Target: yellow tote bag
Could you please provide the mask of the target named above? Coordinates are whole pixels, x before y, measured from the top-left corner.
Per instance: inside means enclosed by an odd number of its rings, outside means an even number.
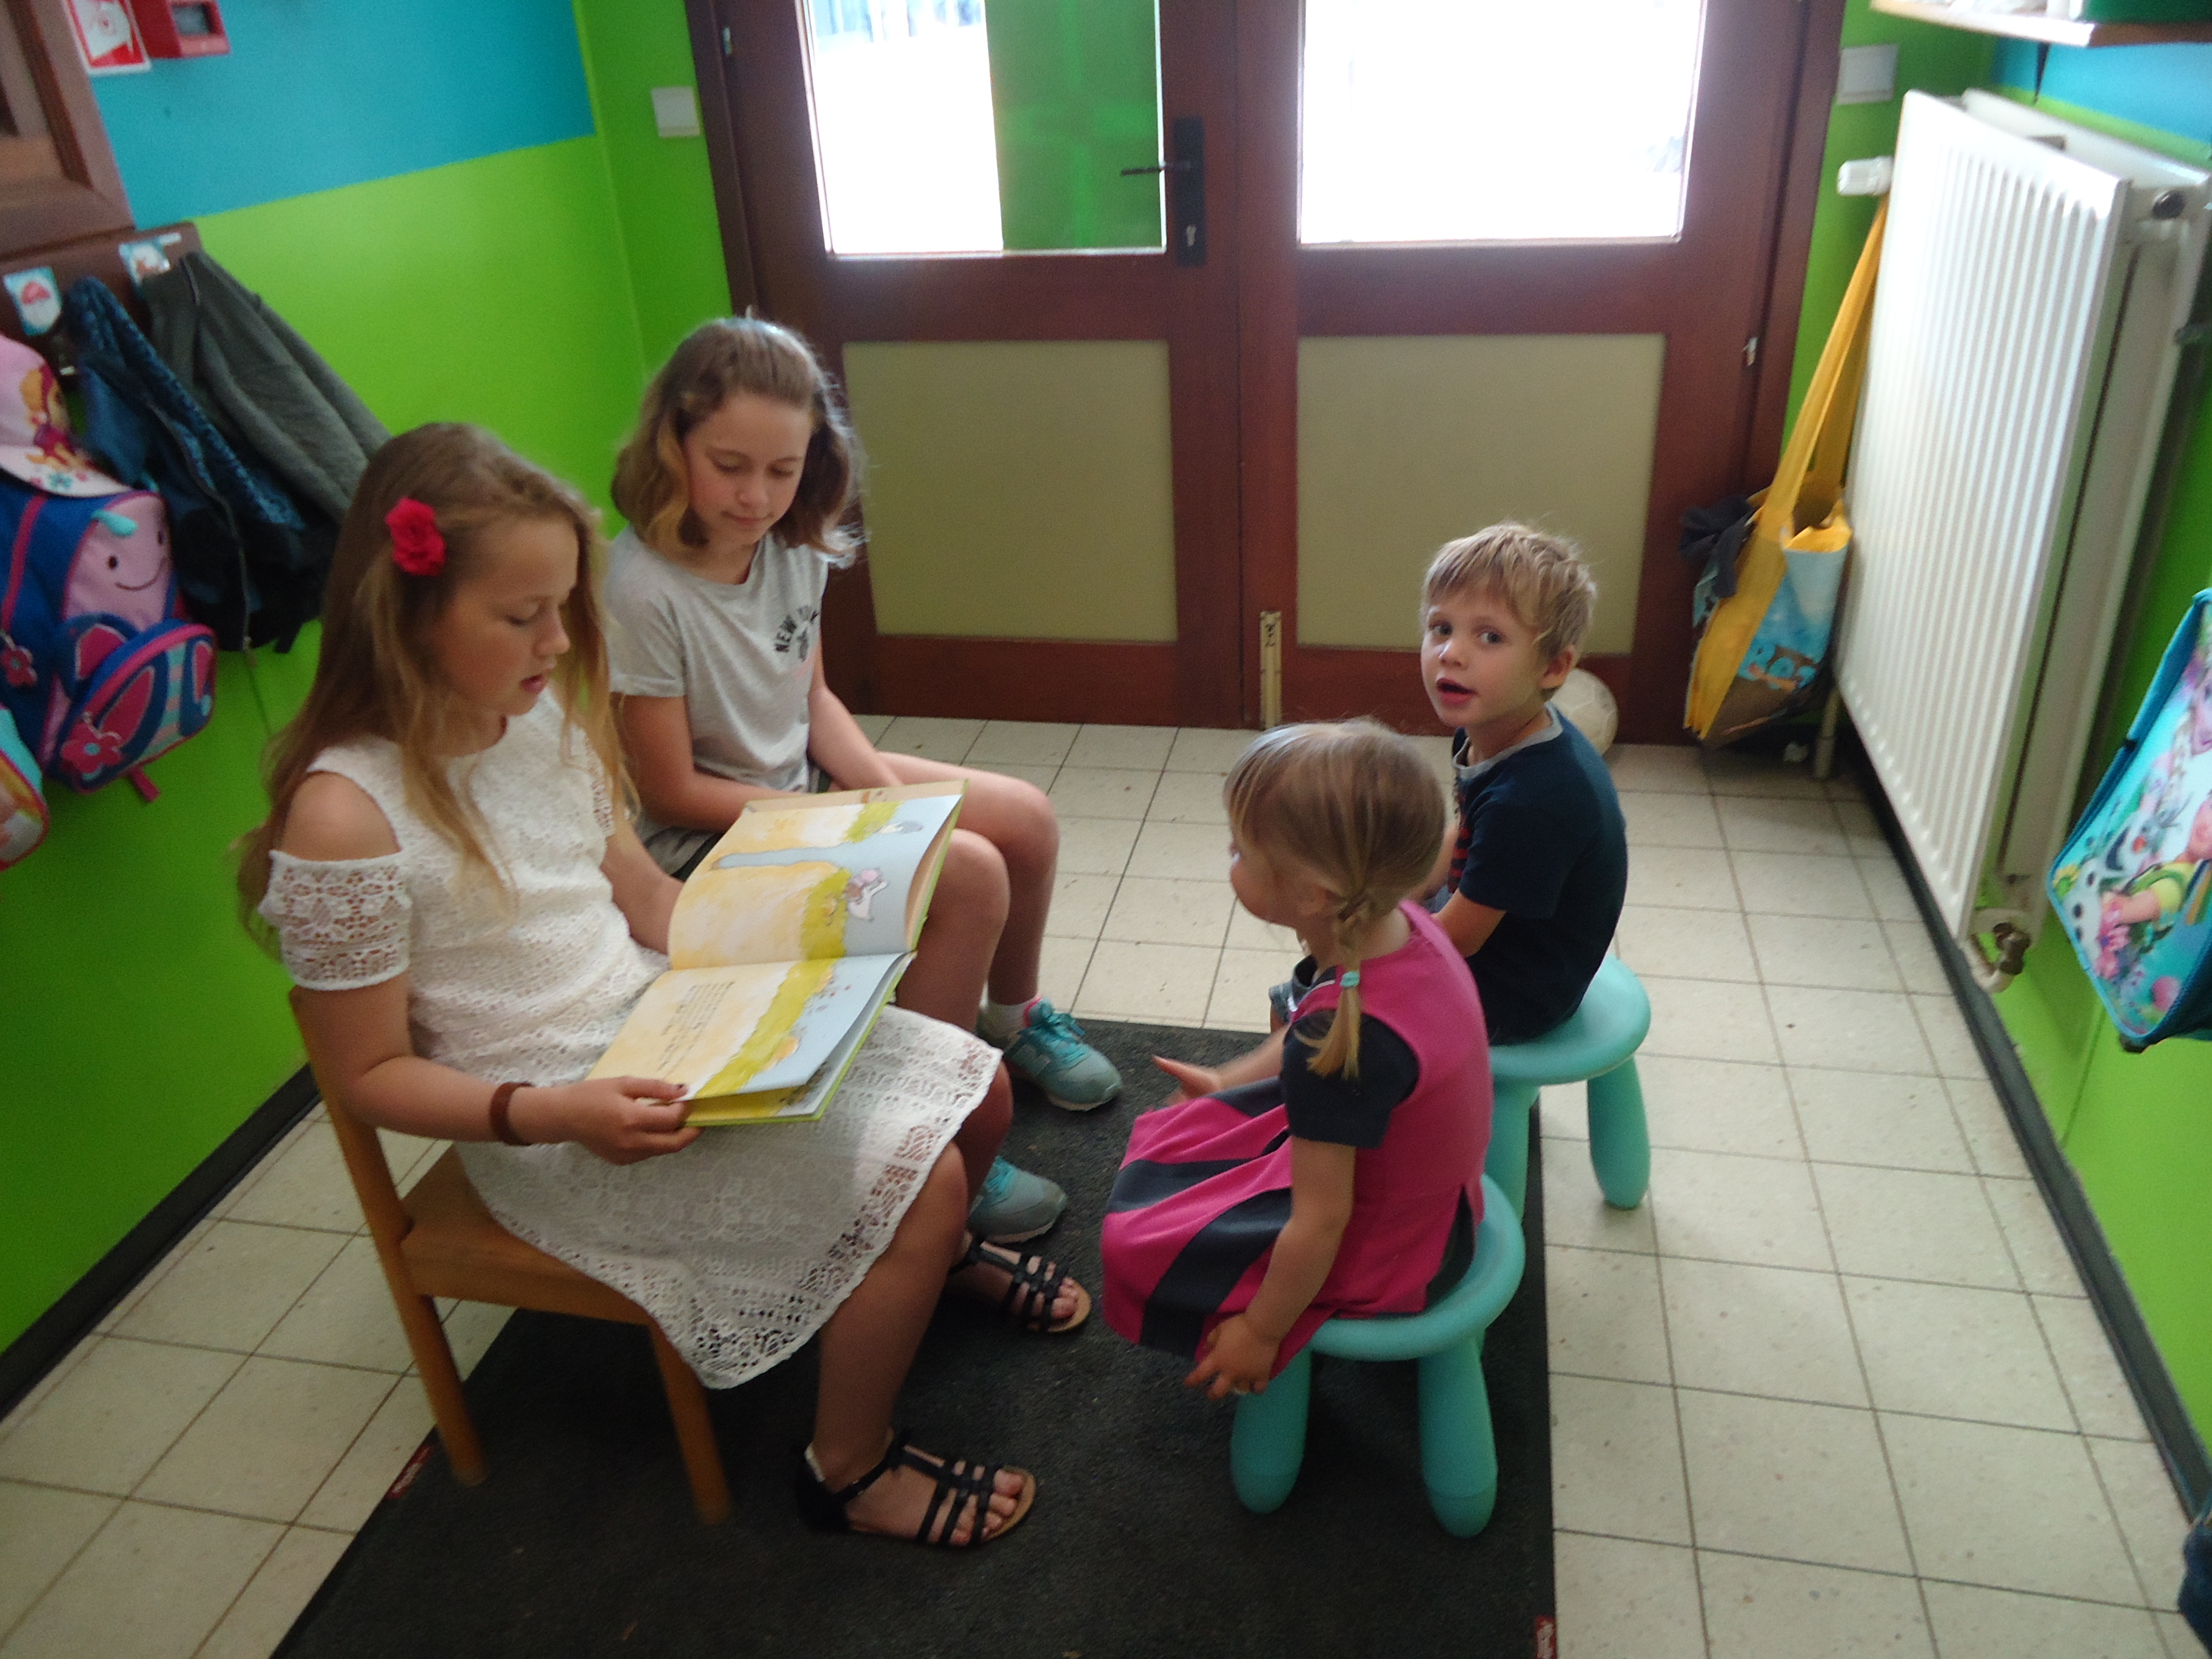
[[[1824,664],[1852,532],[1840,504],[1843,475],[1865,367],[1872,301],[1886,221],[1887,200],[1881,203],[1770,489],[1751,498],[1758,512],[1736,562],[1737,591],[1714,608],[1698,644],[1686,696],[1685,723],[1708,746],[1719,746],[1795,709],[1810,691]]]

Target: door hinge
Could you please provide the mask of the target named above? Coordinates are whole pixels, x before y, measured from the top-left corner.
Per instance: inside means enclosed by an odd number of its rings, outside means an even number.
[[[1752,336],[1745,343],[1742,353],[1744,365],[1747,368],[1755,366],[1758,360],[1760,341],[1759,336]]]
[[[1261,724],[1265,729],[1282,723],[1281,638],[1282,612],[1267,610],[1260,614]]]

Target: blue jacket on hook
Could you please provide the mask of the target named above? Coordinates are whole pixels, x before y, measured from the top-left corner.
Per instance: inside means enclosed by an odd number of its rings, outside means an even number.
[[[74,283],[64,297],[64,322],[86,412],[85,444],[120,481],[159,491],[169,506],[175,563],[188,611],[228,650],[269,643],[288,650],[301,625],[319,614],[336,528],[319,515],[312,525],[283,489],[241,458],[153,348],[112,291],[94,277]]]

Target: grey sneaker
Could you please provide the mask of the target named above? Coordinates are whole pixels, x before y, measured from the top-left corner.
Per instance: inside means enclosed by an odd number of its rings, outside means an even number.
[[[971,1231],[995,1243],[1012,1243],[1027,1240],[1050,1230],[1066,1207],[1066,1194],[1058,1185],[999,1158],[995,1160],[968,1218]]]

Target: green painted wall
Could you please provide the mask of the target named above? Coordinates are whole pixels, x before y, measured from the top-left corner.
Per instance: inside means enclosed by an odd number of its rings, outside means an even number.
[[[1791,420],[1809,380],[1875,216],[1877,198],[1843,198],[1835,192],[1836,169],[1845,161],[1893,154],[1900,112],[1900,101],[1837,106],[1830,114],[1820,200],[1814,228],[1789,404]],[[1869,0],[1848,0],[1841,39],[1844,46],[1895,42],[1899,46],[1898,87],[1952,95],[1988,81],[1992,55],[1990,38],[1872,13]]]
[[[149,805],[125,786],[84,796],[53,788],[49,838],[28,860],[0,875],[0,1007],[8,1011],[8,1107],[0,1119],[0,1343],[12,1340],[136,1224],[301,1063],[278,968],[251,946],[237,925],[228,878],[228,844],[257,817],[258,751],[269,732],[261,707],[280,720],[296,706],[313,666],[312,631],[289,655],[224,656],[219,663],[216,714],[206,730],[148,769],[162,795]]]
[[[698,322],[730,312],[731,301],[703,137],[662,138],[652,118],[651,88],[695,85],[683,0],[574,0],[594,112],[616,201],[635,311],[640,356],[649,374]]]
[[[2025,972],[1996,1002],[2061,1146],[2075,1169],[2200,1434],[2212,1434],[2212,1282],[2203,1272],[2203,1213],[2212,1183],[2212,1046],[2180,1041],[2133,1057],[2123,1051],[2063,934],[2053,926],[2028,955]],[[2123,720],[2136,707],[2193,593],[2212,584],[2212,393],[2195,412],[2194,430],[2137,627],[2116,647],[2114,672]],[[1834,169],[1842,160],[1889,152],[1894,141],[1897,104],[1838,108],[1833,115],[1793,380],[1793,400],[1809,378],[1872,213],[1873,203],[1834,195]],[[1999,58],[1984,37],[1871,15],[1865,0],[1851,0],[1842,38],[1846,45],[1896,39],[1900,44],[1899,86],[1948,94],[1990,81]],[[2049,111],[2199,163],[2208,155],[2203,138],[2157,131],[2096,111],[2046,102]],[[2092,777],[2109,761],[2109,748],[2089,759]],[[2130,48],[2131,54],[2186,52],[2189,48]]]
[[[2028,954],[2026,973],[1996,1000],[2067,1156],[2076,1171],[2201,1435],[2212,1439],[2212,1282],[2205,1275],[2202,1231],[2207,1194],[2212,1194],[2212,1045],[2178,1040],[2132,1056],[2124,1051],[2065,936],[2054,925]],[[2115,672],[2123,723],[2139,704],[2194,593],[2212,586],[2212,394],[2196,410],[2191,440],[2137,628],[2119,645]],[[2111,757],[2111,744],[2092,757],[2087,775],[2099,776]]]
[[[258,751],[303,696],[315,648],[312,630],[289,657],[225,658],[210,727],[150,769],[163,797],[149,806],[125,787],[82,798],[58,790],[48,844],[0,879],[0,999],[9,1040],[9,1111],[0,1115],[0,1346],[12,1340],[111,1249],[301,1063],[278,968],[252,946],[234,921],[228,845],[262,814]],[[479,421],[601,501],[647,372],[631,274],[644,266],[664,273],[650,290],[662,331],[701,285],[663,240],[642,252],[626,241],[608,155],[595,137],[547,144],[208,216],[198,222],[209,250],[303,331],[394,430],[434,417]],[[667,6],[680,42],[682,10]]]
[[[619,219],[599,141],[586,137],[209,216],[198,222],[207,247],[306,335],[395,431],[433,418],[477,421],[604,504],[615,453],[634,414],[643,370]]]

